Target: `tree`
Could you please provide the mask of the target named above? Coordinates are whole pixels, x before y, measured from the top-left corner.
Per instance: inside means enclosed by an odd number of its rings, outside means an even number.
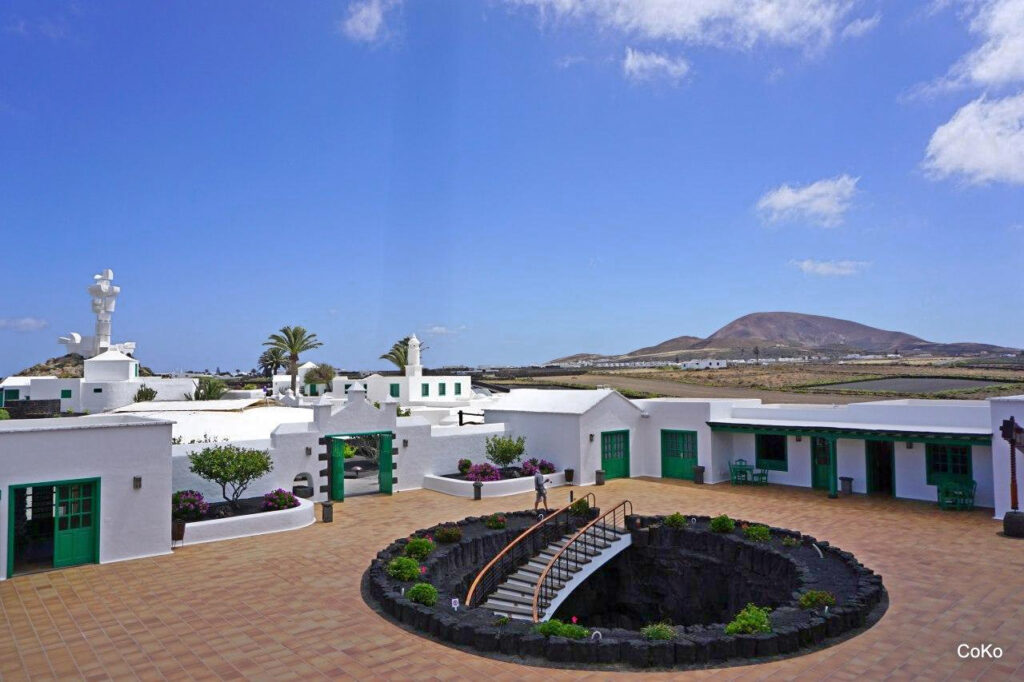
[[[227,390],[226,384],[221,380],[214,377],[200,377],[195,391],[191,394],[185,393],[185,400],[219,400]]]
[[[315,333],[311,333],[301,326],[286,326],[281,328],[279,333],[271,334],[268,339],[263,345],[274,349],[278,349],[288,356],[289,373],[291,377],[291,389],[293,393],[296,391],[298,362],[301,353],[321,347],[322,343],[318,341]]]
[[[404,371],[407,361],[408,345],[411,337],[407,336],[402,339],[394,343],[391,349],[386,353],[380,356],[380,359],[387,360],[396,366],[400,371]]]
[[[144,384],[137,390],[132,401],[136,403],[152,401],[156,398],[157,392],[155,389],[148,387]]]
[[[315,384],[323,384],[327,385],[329,391],[332,382],[336,376],[336,371],[332,366],[326,363],[317,364],[317,367],[309,369],[304,376],[304,382],[306,385]]]
[[[205,448],[197,453],[189,454],[190,472],[221,486],[222,495],[232,508],[237,510],[239,500],[242,494],[253,481],[273,471],[273,464],[268,451],[242,448],[232,445],[222,445]]]
[[[521,436],[517,438],[509,436],[494,436],[486,438],[486,458],[500,468],[505,468],[510,466],[520,459],[525,451],[525,438]]]
[[[265,376],[272,377],[281,368],[287,366],[287,357],[284,351],[278,348],[269,348],[262,353],[257,361],[260,369]]]

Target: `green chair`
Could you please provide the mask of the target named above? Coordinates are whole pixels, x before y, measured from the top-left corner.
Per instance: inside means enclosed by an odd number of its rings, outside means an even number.
[[[731,483],[734,485],[741,485],[749,483],[748,472],[749,470],[745,459],[739,459],[730,464],[730,471]]]
[[[952,477],[942,479],[937,482],[937,488],[938,504],[941,509],[948,510],[970,510],[974,508],[977,483],[970,479]]]
[[[754,485],[768,485],[768,469],[762,468],[751,472],[751,478]]]

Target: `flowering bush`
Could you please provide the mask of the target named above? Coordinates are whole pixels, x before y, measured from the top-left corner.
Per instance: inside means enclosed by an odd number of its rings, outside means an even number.
[[[412,581],[420,574],[418,562],[408,557],[398,557],[391,560],[386,567],[386,572],[393,578],[403,581]]]
[[[490,529],[501,529],[505,528],[507,524],[507,520],[505,516],[500,514],[494,514],[487,517],[485,521],[485,526]]]
[[[448,544],[457,542],[462,539],[463,531],[459,526],[452,524],[447,524],[438,527],[434,534],[434,536],[437,542]]]
[[[435,548],[435,543],[431,540],[427,538],[411,538],[405,547],[404,554],[407,556],[420,561],[424,560]]]
[[[481,482],[501,480],[501,475],[499,470],[491,464],[487,463],[472,465],[466,474],[466,479],[472,481],[481,481]]]
[[[263,508],[266,511],[282,510],[299,506],[299,501],[293,493],[280,488],[264,495]]]
[[[207,513],[209,506],[205,501],[203,495],[197,491],[193,490],[183,490],[172,493],[172,518],[187,521],[197,521]]]
[[[545,474],[550,474],[555,472],[555,467],[553,463],[547,460],[535,458],[530,458],[523,463],[522,468],[524,475],[531,476],[538,472]]]
[[[465,476],[472,466],[472,461],[466,458],[458,460],[457,468],[459,473]]]

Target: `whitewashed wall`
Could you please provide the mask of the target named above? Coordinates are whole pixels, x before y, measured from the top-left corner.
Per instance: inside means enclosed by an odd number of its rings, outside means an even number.
[[[613,392],[607,396],[580,417],[580,436],[581,450],[580,465],[577,469],[577,479],[581,485],[587,485],[595,482],[597,470],[602,468],[601,447],[601,432],[629,430],[630,442],[630,476],[643,475],[643,468],[646,457],[640,449],[637,436],[641,429],[641,422],[646,420],[641,417],[641,410],[632,402]],[[590,440],[590,434],[594,435],[593,441]],[[634,465],[634,459],[639,463]]]
[[[99,561],[103,563],[166,553],[170,553],[171,423],[138,418],[115,417],[116,425],[110,425],[100,418],[80,419],[32,420],[35,431],[0,431],[0,489],[5,497],[0,505],[0,577],[6,577],[9,521],[8,486],[14,485],[87,478],[100,478],[100,527]],[[133,476],[142,476],[142,489],[133,489]],[[68,422],[74,422],[77,428],[67,428]]]
[[[476,463],[486,462],[485,449],[487,437],[505,434],[505,424],[495,424],[456,426],[432,426],[424,423],[416,424],[398,426],[399,465],[397,473],[398,479],[398,490],[408,490],[422,488],[424,476],[429,474],[440,476],[457,472],[458,459],[467,458]],[[401,447],[404,441],[408,441],[408,447]],[[411,423],[416,418],[408,418]]]
[[[526,438],[526,458],[536,457],[549,460],[560,470],[573,467],[577,473],[576,481],[580,482],[580,452],[581,448],[579,415],[504,411],[487,409],[486,414],[487,425],[503,424],[507,435]]]

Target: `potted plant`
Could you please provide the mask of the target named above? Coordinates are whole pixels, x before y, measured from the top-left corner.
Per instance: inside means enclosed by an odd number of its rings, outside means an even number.
[[[574,480],[574,469],[570,468],[566,468],[564,471],[565,480],[567,484],[571,485]]]
[[[186,523],[190,521],[196,521],[200,519],[207,513],[209,506],[205,501],[201,493],[194,490],[182,490],[172,493],[172,542],[178,542],[183,541]]]

